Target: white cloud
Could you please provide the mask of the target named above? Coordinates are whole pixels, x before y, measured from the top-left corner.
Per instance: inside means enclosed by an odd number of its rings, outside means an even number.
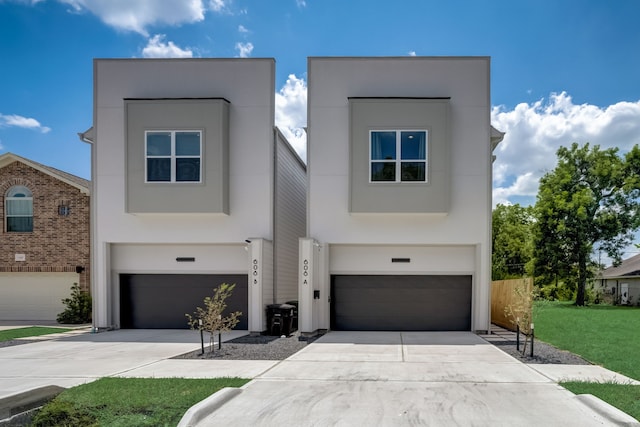
[[[154,25],[163,25],[176,26],[186,23],[198,22],[204,20],[205,8],[202,0],[134,0],[57,0],[72,7],[74,11],[79,12],[87,11],[99,17],[105,24],[121,30],[132,31],[148,36],[147,27]],[[224,0],[211,0],[210,5],[211,10],[218,11],[224,7]]]
[[[250,56],[254,48],[253,44],[251,42],[241,43],[243,42],[239,42],[237,43],[236,43],[235,47],[238,52],[238,56],[242,58],[245,58]]]
[[[194,56],[192,50],[186,49],[182,49],[174,44],[172,41],[164,42],[165,35],[161,34],[157,34],[150,38],[147,45],[143,48],[142,53],[143,57],[148,58],[190,58]]]
[[[238,28],[238,32],[242,33],[246,33],[245,34],[250,32],[247,28],[242,25],[239,25]]]
[[[291,74],[288,78],[284,86],[276,93],[275,104],[275,122],[278,127],[298,153],[302,159],[306,161],[307,147],[306,134],[303,128],[306,126],[307,110],[307,86],[304,79]]]
[[[409,51],[408,54],[410,56],[416,56],[416,52],[414,51]]]
[[[305,0],[296,0],[296,3],[298,7],[306,7],[307,5]]]
[[[51,131],[51,128],[41,125],[40,122],[33,118],[29,118],[17,115],[6,115],[0,114],[0,128],[7,127],[16,127],[34,130],[36,130],[42,133],[47,133]]]
[[[640,144],[640,102],[622,102],[603,108],[589,104],[576,105],[565,91],[558,94],[552,93],[547,101],[543,99],[531,104],[521,103],[512,110],[506,110],[503,106],[493,107],[491,117],[493,126],[507,134],[495,151],[493,194],[494,204],[512,201],[514,197],[527,197],[533,200],[537,194],[539,178],[556,166],[556,151],[561,146],[568,146],[574,142],[581,144],[588,142],[603,148],[618,147],[621,153],[628,151],[634,144]]]
[[[224,0],[210,0],[209,3],[209,8],[214,11],[216,12],[220,12],[226,7],[226,3],[228,3]]]

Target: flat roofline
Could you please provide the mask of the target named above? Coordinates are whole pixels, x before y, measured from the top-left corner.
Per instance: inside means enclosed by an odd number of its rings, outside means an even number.
[[[123,100],[128,101],[161,101],[178,100],[176,101],[185,100],[221,100],[226,102],[231,103],[230,101],[223,97],[178,97],[174,98],[164,97],[159,97],[155,98],[123,98]]]
[[[349,99],[407,99],[412,100],[410,99],[423,100],[423,99],[430,100],[449,100],[452,98],[450,97],[377,97],[373,96],[371,97],[346,97]]]
[[[323,60],[386,60],[390,59],[399,60],[416,60],[420,59],[425,60],[479,60],[477,59],[486,60],[491,59],[491,56],[487,55],[470,56],[466,56],[461,56],[307,56],[308,60],[314,60],[318,59]]]
[[[183,58],[125,58],[103,57],[93,58],[94,62],[112,61],[117,62],[161,62],[165,61],[172,62],[238,62],[261,61],[266,61],[275,62],[275,57],[253,57],[247,58],[227,57]]]

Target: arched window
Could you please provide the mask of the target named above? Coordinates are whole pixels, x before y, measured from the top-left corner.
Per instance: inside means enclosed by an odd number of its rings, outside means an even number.
[[[33,200],[31,191],[26,186],[17,185],[12,187],[7,191],[5,199],[6,232],[33,232]]]

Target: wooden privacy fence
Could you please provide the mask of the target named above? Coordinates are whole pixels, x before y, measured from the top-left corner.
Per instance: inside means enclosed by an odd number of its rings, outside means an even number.
[[[515,330],[515,325],[512,319],[508,318],[505,313],[505,308],[509,306],[513,306],[524,302],[518,300],[531,293],[533,284],[532,278],[517,279],[496,281],[492,281],[491,292],[491,321],[492,323],[511,330]],[[523,294],[519,295],[515,291],[518,286],[522,286],[524,290]]]

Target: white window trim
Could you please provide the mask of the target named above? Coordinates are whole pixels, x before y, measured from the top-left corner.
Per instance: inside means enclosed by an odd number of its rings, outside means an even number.
[[[8,189],[7,194],[15,187],[24,187],[32,195],[28,197],[19,197],[5,196],[5,204],[4,208],[5,216],[4,220],[5,232],[10,233],[33,233],[33,192],[26,186],[19,185],[17,186],[13,186]],[[18,215],[20,214],[9,215],[8,210],[9,212],[8,205],[11,201],[31,201],[31,215]],[[9,218],[25,218],[32,218],[32,226],[31,230],[27,231],[9,231],[8,226]]]
[[[429,183],[429,172],[430,144],[429,129],[423,128],[417,129],[390,128],[386,129],[370,129],[368,133],[368,180],[370,184],[401,184],[406,185],[425,184]],[[408,162],[415,161],[420,162],[424,160],[412,159],[403,160],[401,157],[401,132],[425,132],[425,177],[424,181],[401,181],[401,166],[402,162]],[[372,160],[372,134],[375,132],[396,132],[396,159],[391,160],[387,159]],[[372,163],[390,163],[392,162],[396,163],[395,174],[395,181],[376,181],[372,180]]]
[[[145,131],[144,146],[144,178],[146,184],[201,184],[203,181],[203,163],[204,159],[203,146],[203,138],[204,132],[200,129],[151,129]],[[175,153],[175,135],[182,132],[192,132],[200,134],[199,143],[200,156],[188,156],[182,155],[178,157]],[[171,133],[171,156],[149,156],[147,153],[147,144],[148,140],[147,135],[150,133]],[[199,181],[176,181],[176,158],[196,158],[200,159],[199,170]],[[171,178],[169,181],[148,181],[148,164],[147,160],[150,158],[170,158]]]

